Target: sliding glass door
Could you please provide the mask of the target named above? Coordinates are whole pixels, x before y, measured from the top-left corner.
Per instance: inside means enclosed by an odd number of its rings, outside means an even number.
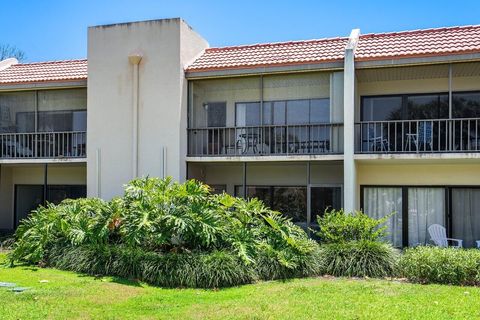
[[[15,211],[14,227],[16,228],[23,219],[27,218],[31,211],[37,209],[39,206],[44,204],[44,185],[19,185],[15,185],[15,201],[14,205],[15,207],[14,213]],[[86,185],[48,185],[47,188],[46,201],[49,203],[57,204],[66,199],[73,199],[86,197]]]
[[[445,188],[408,188],[408,246],[425,245],[429,243],[430,237],[428,233],[428,227],[434,224],[439,224],[446,228],[445,203]]]
[[[453,188],[451,193],[452,213],[452,238],[462,239],[464,247],[476,247],[476,241],[480,239],[480,189],[466,188]]]
[[[378,187],[363,187],[363,208],[364,212],[375,219],[379,219],[393,213],[386,223],[388,234],[385,240],[391,243],[396,247],[423,245],[430,243],[430,237],[428,233],[428,227],[433,224],[439,224],[446,227],[446,209],[445,188],[441,187],[395,187],[382,186]]]
[[[364,212],[375,219],[379,219],[391,214],[392,215],[385,224],[388,233],[385,240],[391,243],[396,247],[403,247],[402,228],[402,188],[392,187],[366,187],[364,190],[364,204],[363,208]]]

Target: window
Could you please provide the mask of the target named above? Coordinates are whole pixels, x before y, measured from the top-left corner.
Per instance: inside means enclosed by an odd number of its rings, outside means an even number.
[[[402,119],[402,96],[389,96],[385,97],[362,97],[362,121],[373,121],[394,120],[398,120]]]
[[[476,240],[480,240],[480,189],[476,188],[452,188],[451,197],[452,210],[451,214],[452,224],[452,237],[458,239],[462,239],[464,247],[470,248],[472,247],[476,247]]]
[[[311,220],[312,224],[317,224],[317,216],[323,216],[326,210],[331,210],[333,209],[338,210],[342,208],[342,188],[339,186],[311,186],[311,213],[312,215]]]
[[[15,185],[15,216],[14,227],[18,226],[20,221],[24,219],[29,215],[31,211],[35,209],[44,202],[44,185]],[[56,204],[68,198],[73,199],[84,197],[86,197],[86,185],[47,185],[47,201]]]
[[[476,118],[480,117],[480,92],[468,92],[464,93],[452,93],[452,109],[454,118]]]
[[[261,118],[260,103],[256,102],[251,103],[236,103],[236,126],[257,126],[261,125]]]
[[[329,98],[321,99],[277,101],[267,101],[263,103],[263,117],[261,110],[261,103],[257,102],[239,103],[236,104],[236,126],[243,126],[276,125],[297,125],[323,123],[330,123],[330,103]]]
[[[212,102],[204,105],[204,106],[207,111],[207,126],[210,127],[225,127],[226,125],[226,103],[224,102]]]
[[[226,192],[226,185],[212,184],[210,184],[211,192],[213,194],[221,194],[225,192]]]
[[[46,132],[71,131],[86,131],[86,125],[87,93],[85,88],[79,89],[65,89],[43,90],[13,93],[4,93],[0,94],[0,132],[9,133]]]
[[[407,105],[408,119],[443,119],[448,118],[449,114],[448,105],[448,94],[435,94],[431,95],[423,95],[407,96]]]
[[[27,92],[3,93],[0,94],[0,132],[6,133],[35,132],[35,103],[36,95],[34,91],[29,91]]]
[[[275,102],[264,102],[263,123],[267,125],[282,125],[286,124],[286,101],[277,101]]]
[[[443,119],[448,118],[449,114],[448,105],[448,94],[442,93],[440,94],[423,94],[401,95],[362,97],[361,112],[361,117],[362,121],[382,121],[405,120],[432,119]]]
[[[274,210],[281,212],[292,219],[292,222],[306,225],[307,217],[306,218],[307,208],[307,187],[287,186],[247,186],[247,198],[257,198],[262,201],[268,206]],[[242,186],[235,186],[235,196],[243,196]]]

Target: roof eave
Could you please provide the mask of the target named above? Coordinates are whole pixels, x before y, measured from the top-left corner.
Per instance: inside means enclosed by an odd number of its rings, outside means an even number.
[[[47,89],[74,88],[72,87],[87,87],[87,79],[73,79],[71,80],[65,80],[43,81],[28,82],[4,83],[0,83],[0,91],[30,90]]]
[[[222,77],[243,76],[264,74],[281,73],[306,72],[313,71],[322,71],[343,69],[343,59],[334,60],[321,62],[301,63],[292,64],[270,65],[251,66],[247,67],[223,68],[212,69],[194,70],[186,70],[185,73],[186,78],[190,79],[209,78]]]
[[[355,68],[358,69],[366,68],[389,67],[413,65],[439,64],[461,62],[480,61],[480,52],[476,51],[470,52],[449,53],[439,54],[416,55],[395,57],[390,57],[360,58],[355,58]]]

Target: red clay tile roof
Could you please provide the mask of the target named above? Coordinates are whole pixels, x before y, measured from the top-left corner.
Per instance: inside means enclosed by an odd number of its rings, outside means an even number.
[[[319,63],[339,61],[343,59],[345,46],[349,38],[331,38],[329,39],[285,42],[215,48],[208,48],[194,63],[187,67],[187,71],[203,71],[233,69],[238,69],[285,65],[289,65]]]
[[[395,58],[401,58],[444,55],[470,53],[480,52],[480,25],[468,26],[428,29],[410,31],[361,35],[355,53],[356,61],[369,60],[381,60]]]
[[[87,80],[87,62],[86,58],[81,60],[74,60],[56,61],[20,64],[15,64],[3,70],[0,70],[0,85],[15,84],[62,81],[68,81]]]

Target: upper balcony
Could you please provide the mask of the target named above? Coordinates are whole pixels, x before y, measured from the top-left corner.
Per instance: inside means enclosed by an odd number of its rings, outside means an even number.
[[[362,70],[357,70],[357,99],[355,133],[355,153],[368,154],[471,153],[480,151],[480,62],[443,65],[404,67]]]
[[[299,74],[277,75],[190,81],[188,145],[188,157],[275,156],[343,154],[343,78],[341,74],[328,72],[314,72]]]
[[[0,159],[33,159],[86,158],[86,88],[81,89],[60,89],[4,92],[0,92]]]

